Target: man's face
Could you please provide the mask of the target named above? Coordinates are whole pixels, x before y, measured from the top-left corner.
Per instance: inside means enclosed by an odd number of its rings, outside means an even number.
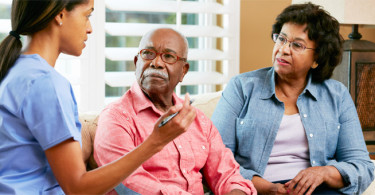
[[[145,60],[138,54],[134,60],[136,68],[135,72],[137,81],[139,85],[145,93],[149,95],[156,93],[161,94],[165,94],[172,93],[178,83],[182,81],[189,68],[189,63],[179,60],[176,63],[172,64],[165,63],[161,58],[160,54],[156,56],[156,58],[152,60]],[[147,49],[155,51],[157,53],[171,53],[183,58],[186,58],[187,52],[185,43],[183,38],[177,33],[172,30],[168,29],[160,29],[146,35],[142,40],[140,44],[140,49]]]

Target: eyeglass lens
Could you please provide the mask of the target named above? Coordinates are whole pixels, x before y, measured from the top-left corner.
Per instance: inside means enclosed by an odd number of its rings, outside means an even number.
[[[155,59],[158,53],[154,52],[156,51],[145,49],[144,49],[140,51],[142,59],[151,60]],[[173,54],[169,53],[160,53],[161,57],[162,60],[166,63],[175,63],[177,60],[177,56]]]
[[[289,47],[293,50],[297,52],[303,52],[305,49],[307,47],[302,44],[297,42],[292,41],[291,43],[290,41]],[[273,34],[273,39],[276,44],[281,45],[285,45],[288,41],[286,37],[282,35],[277,34]]]

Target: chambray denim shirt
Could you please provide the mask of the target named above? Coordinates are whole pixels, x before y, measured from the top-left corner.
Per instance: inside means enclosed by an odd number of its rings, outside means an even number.
[[[374,166],[370,159],[364,140],[360,123],[352,98],[344,85],[337,81],[330,79],[320,83],[312,82],[310,73],[307,86],[299,96],[297,102],[299,113],[307,136],[311,166],[323,166],[332,165],[338,169],[346,185],[340,191],[346,194],[360,194],[369,186],[374,177]],[[231,149],[237,161],[241,166],[240,171],[244,178],[251,180],[254,175],[263,176],[284,112],[284,104],[275,96],[275,73],[273,68],[265,68],[236,76],[228,83],[212,116],[212,121],[219,131],[226,146]]]

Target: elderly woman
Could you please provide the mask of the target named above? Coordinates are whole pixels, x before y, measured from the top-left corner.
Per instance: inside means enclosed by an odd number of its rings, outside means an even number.
[[[227,147],[231,149],[241,167],[241,174],[252,181],[260,194],[319,194],[323,193],[334,194],[359,194],[364,191],[373,179],[374,167],[369,158],[356,110],[350,95],[345,87],[337,81],[329,79],[334,69],[340,62],[342,54],[342,39],[339,33],[339,23],[325,11],[312,3],[289,6],[276,18],[276,22],[273,26],[272,37],[275,43],[272,55],[273,67],[258,70],[242,74],[232,79],[224,91],[212,118],[213,122],[219,130]]]

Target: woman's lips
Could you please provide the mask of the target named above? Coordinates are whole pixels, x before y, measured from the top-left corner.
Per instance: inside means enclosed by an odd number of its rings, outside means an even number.
[[[289,65],[291,64],[287,61],[281,58],[278,58],[276,59],[279,65]]]

